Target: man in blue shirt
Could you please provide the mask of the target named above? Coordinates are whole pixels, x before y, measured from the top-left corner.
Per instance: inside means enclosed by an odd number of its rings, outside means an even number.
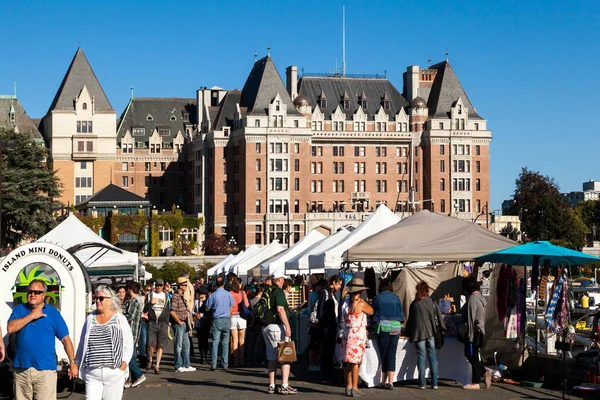
[[[211,365],[211,371],[216,370],[217,366],[219,343],[221,343],[222,359],[222,364],[224,369],[228,369],[229,343],[231,316],[231,308],[234,304],[233,295],[224,289],[224,279],[220,275],[216,280],[216,284],[217,290],[208,297],[206,309],[212,311],[213,319],[211,329],[213,340],[212,344]]]
[[[47,290],[45,282],[41,280],[33,280],[28,287],[27,296],[28,304],[21,304],[14,308],[8,321],[7,330],[9,334],[16,334],[16,350],[13,362],[15,396],[17,400],[56,400],[57,372],[55,338],[60,339],[69,359],[69,377],[73,378],[78,376],[78,367],[74,361],[74,348],[65,322],[57,309],[44,303]]]

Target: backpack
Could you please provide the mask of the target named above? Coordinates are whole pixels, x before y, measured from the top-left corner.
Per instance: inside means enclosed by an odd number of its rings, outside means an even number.
[[[254,307],[252,315],[252,325],[258,325],[265,327],[274,323],[275,319],[272,304],[271,297],[273,290],[272,288],[269,288],[265,291],[264,291],[261,297]]]

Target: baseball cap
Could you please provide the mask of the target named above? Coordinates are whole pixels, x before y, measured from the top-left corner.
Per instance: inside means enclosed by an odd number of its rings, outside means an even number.
[[[156,278],[158,279],[155,279],[155,285],[164,285],[164,280],[160,278]]]
[[[289,276],[288,276],[284,274],[284,270],[278,270],[273,273],[273,279],[278,279],[280,278],[289,279]]]

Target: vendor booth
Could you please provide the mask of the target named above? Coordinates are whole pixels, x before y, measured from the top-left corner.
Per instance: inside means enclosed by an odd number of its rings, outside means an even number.
[[[326,238],[326,236],[314,229],[291,247],[286,250],[275,255],[265,261],[261,265],[261,275],[271,275],[277,270],[284,270],[286,261],[290,260],[314,244]]]
[[[311,255],[318,254],[331,247],[337,244],[350,234],[349,230],[345,228],[342,228],[334,234],[326,237],[315,243],[288,261],[285,262],[285,270],[287,275],[304,274],[316,273],[320,274],[324,273],[323,269],[310,270],[309,263],[309,258]]]
[[[27,289],[30,282],[36,279],[44,280],[48,288],[45,302],[57,308],[66,322],[74,347],[77,348],[79,337],[85,321],[90,302],[91,283],[86,270],[76,258],[64,249],[54,244],[34,242],[17,248],[5,257],[0,264],[0,317],[2,332],[6,334],[7,330],[7,321],[14,307],[19,304],[27,303]],[[63,347],[57,340],[56,350],[59,362],[68,359]],[[7,334],[5,342],[9,342]]]
[[[261,263],[277,254],[278,254],[285,250],[285,247],[280,244],[277,240],[275,240],[250,257],[230,267],[230,272],[234,272],[244,280],[249,276],[258,276],[261,274],[260,267]]]
[[[320,253],[309,256],[309,266],[310,270],[315,270],[322,269],[326,270],[339,269],[343,260],[342,256],[344,252],[358,243],[367,238],[397,223],[401,219],[385,206],[382,203],[373,214],[372,214],[339,243],[327,249]],[[368,260],[371,261],[380,261],[378,260]]]
[[[39,243],[50,243],[58,245],[77,257],[93,279],[98,279],[102,277],[132,277],[137,281],[139,277],[139,259],[138,254],[119,249],[100,237],[90,229],[74,215],[71,215],[60,224],[37,241]]]
[[[411,268],[404,268],[394,282],[394,291],[402,301],[406,319],[408,315],[408,309],[414,297],[416,282],[426,279],[433,291],[432,297],[437,301],[447,296],[454,301],[455,309],[460,308],[460,278],[462,274],[462,266],[456,263],[460,261],[468,261],[479,255],[516,245],[513,241],[487,230],[476,224],[423,210],[375,234],[352,247],[344,255],[344,260],[350,263],[381,262],[404,263],[419,261],[450,262],[447,264],[415,269]],[[438,351],[439,373],[440,378],[452,379],[464,384],[470,383],[471,368],[464,356],[463,344],[452,337],[448,337],[443,348]],[[398,347],[395,381],[417,378],[416,356],[414,344],[409,344],[406,339],[401,338]],[[360,378],[371,386],[380,383],[379,355],[377,345],[374,341],[367,349],[360,371]],[[452,315],[452,310],[448,308],[444,319],[450,330],[450,336],[455,335],[456,316]]]
[[[228,267],[227,267],[232,260],[237,256],[235,255],[231,254],[212,267],[208,269],[206,273],[207,277],[208,277],[222,273],[226,267],[228,272]],[[242,251],[241,252],[237,254],[239,255],[243,254],[246,252]]]

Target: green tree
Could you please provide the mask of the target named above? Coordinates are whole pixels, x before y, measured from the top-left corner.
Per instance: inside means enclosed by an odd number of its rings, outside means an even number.
[[[195,269],[185,262],[179,261],[167,261],[159,268],[150,264],[145,264],[145,270],[153,274],[153,279],[160,278],[166,281],[171,282],[176,282],[177,278],[181,276],[185,273],[190,273],[190,279],[194,279],[196,275]]]
[[[525,166],[516,180],[516,185],[512,210],[513,215],[519,215],[521,219],[521,230],[528,240],[547,240],[559,245],[580,250],[585,244],[585,237],[587,233],[587,228],[582,219],[570,206],[562,201],[558,185],[553,178],[528,170]]]
[[[596,240],[600,237],[600,201],[588,200],[579,203],[575,208],[575,212],[581,219],[585,227],[589,230],[590,236],[589,238]],[[592,238],[593,234],[592,230],[594,225],[596,228],[596,237]]]
[[[57,223],[52,212],[62,205],[54,199],[61,193],[61,185],[52,168],[46,163],[47,153],[45,148],[34,143],[29,136],[17,133],[13,130],[0,128],[0,143],[2,147],[2,155],[0,172],[2,196],[1,213],[2,234],[1,238],[3,246],[9,244],[13,247],[17,246],[23,239],[36,239],[51,230]]]

